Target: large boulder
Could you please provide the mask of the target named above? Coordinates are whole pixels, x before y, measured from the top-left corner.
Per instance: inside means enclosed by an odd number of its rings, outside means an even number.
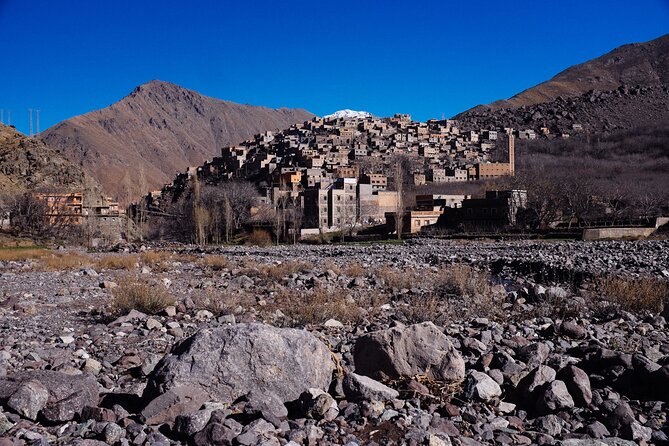
[[[178,406],[172,410],[164,406],[174,399],[185,410],[189,410],[206,400],[228,403],[248,394],[273,396],[282,402],[296,401],[307,388],[327,389],[331,381],[334,364],[330,350],[313,335],[304,330],[279,328],[261,324],[239,324],[212,329],[203,329],[174,346],[169,354],[160,361],[150,375],[144,396],[148,400],[156,400],[156,410],[150,411],[153,417],[158,411],[173,418],[181,411]],[[167,421],[162,415],[160,421]]]
[[[410,377],[423,374],[438,381],[459,381],[465,378],[465,366],[463,358],[443,332],[431,322],[425,322],[409,326],[395,327],[370,333],[362,336],[356,341],[354,353],[355,369],[356,373],[378,379],[389,378]]]
[[[30,371],[0,379],[0,404],[7,407],[23,417],[34,420],[40,415],[50,422],[63,422],[75,419],[86,406],[97,406],[99,397],[99,391],[96,379],[91,375],[71,375],[54,371]]]

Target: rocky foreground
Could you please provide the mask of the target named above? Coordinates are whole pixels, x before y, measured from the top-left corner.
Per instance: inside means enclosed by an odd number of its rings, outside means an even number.
[[[667,422],[669,399],[669,312],[669,241],[583,243],[579,242],[475,242],[419,241],[402,245],[337,246],[155,250],[98,254],[57,251],[3,257],[0,268],[0,445],[44,444],[113,445],[193,444],[198,445],[392,445],[560,444],[579,445],[669,444]]]

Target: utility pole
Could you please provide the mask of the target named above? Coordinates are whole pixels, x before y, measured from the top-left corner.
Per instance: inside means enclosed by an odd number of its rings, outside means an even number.
[[[28,109],[29,113],[29,136],[32,137],[33,135],[33,109],[31,108]]]
[[[0,123],[3,123],[4,125],[4,109],[0,109]]]
[[[36,134],[39,134],[40,132],[40,126],[39,119],[40,109],[36,110]]]
[[[7,116],[8,114],[7,121],[7,125],[10,126],[11,126],[11,110],[7,110]]]

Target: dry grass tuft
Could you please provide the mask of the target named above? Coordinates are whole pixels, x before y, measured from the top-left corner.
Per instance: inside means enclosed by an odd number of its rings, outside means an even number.
[[[0,249],[0,261],[23,261],[31,259],[39,259],[49,255],[50,251],[43,249],[19,249],[14,248],[10,249]]]
[[[97,268],[103,270],[103,269],[110,270],[133,270],[138,262],[138,257],[133,255],[113,254],[108,254],[110,255],[105,255],[99,258],[97,262]]]
[[[281,280],[283,278],[299,272],[305,272],[311,270],[312,268],[310,264],[306,262],[296,261],[285,261],[279,264],[263,264],[259,265],[245,264],[246,268],[242,273],[250,276],[263,277],[275,281]]]
[[[408,289],[412,288],[414,283],[419,279],[418,275],[415,270],[405,270],[401,271],[396,268],[388,266],[383,266],[376,269],[375,273],[376,277],[382,279],[388,288],[392,288],[400,290],[403,289]]]
[[[399,308],[399,312],[405,317],[408,323],[412,324],[430,321],[438,324],[442,323],[444,311],[448,309],[448,302],[432,294],[421,296],[412,296],[408,301],[406,305]]]
[[[443,293],[456,295],[465,297],[479,295],[488,295],[491,291],[490,277],[486,274],[482,273],[467,265],[456,264],[442,269],[437,273],[435,288],[440,289]]]
[[[90,266],[93,264],[93,260],[90,256],[74,252],[67,252],[65,253],[55,253],[50,256],[41,258],[36,268],[38,271],[63,271],[77,269]]]
[[[338,275],[341,275],[342,271],[340,267],[337,264],[330,260],[328,260],[324,262],[322,267],[323,271],[327,271],[329,270],[333,272]]]
[[[350,277],[360,277],[364,275],[365,273],[365,269],[359,262],[355,262],[345,267],[344,271],[347,276]]]
[[[266,246],[270,246],[272,243],[272,236],[268,231],[260,229],[254,229],[248,236],[246,240],[246,244],[263,247]]]
[[[159,284],[153,285],[149,284],[146,280],[141,280],[135,277],[129,277],[120,281],[120,285],[112,290],[113,297],[111,307],[114,314],[121,315],[126,314],[133,309],[149,314],[155,314],[161,311],[165,308],[175,303],[175,299],[164,286]]]
[[[434,293],[442,298],[449,317],[462,318],[482,317],[493,318],[503,318],[505,314],[503,307],[506,293],[494,291],[490,277],[487,273],[479,271],[467,265],[456,264],[439,270],[434,279]]]
[[[596,292],[603,298],[619,306],[624,310],[636,312],[657,312],[662,311],[665,303],[669,301],[669,285],[666,281],[650,277],[629,278],[613,276],[605,276],[597,279],[595,283]]]
[[[150,267],[153,270],[163,272],[168,271],[170,268],[169,261],[173,259],[173,254],[168,252],[162,251],[146,251],[141,253],[139,257],[141,262],[145,265]]]
[[[206,255],[202,260],[202,266],[209,268],[215,271],[220,271],[231,267],[230,261],[226,258],[222,256],[218,255]]]
[[[309,291],[301,292],[293,290],[280,291],[275,298],[274,309],[279,309],[287,316],[296,321],[297,325],[320,324],[331,318],[339,321],[343,323],[356,323],[361,319],[363,311],[357,306],[348,303],[344,297],[340,295],[335,295],[321,288],[315,288]]]
[[[195,290],[191,296],[195,309],[200,310],[204,309],[209,311],[216,316],[227,314],[233,314],[238,307],[245,309],[251,308],[256,304],[256,300],[253,294],[243,291],[234,292],[230,291],[223,291],[211,288],[207,288],[203,290]]]

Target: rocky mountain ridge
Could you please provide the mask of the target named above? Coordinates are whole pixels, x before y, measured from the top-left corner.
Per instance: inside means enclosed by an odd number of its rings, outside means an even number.
[[[41,141],[35,138],[29,138],[11,127],[0,124],[0,193],[11,195],[29,190],[72,191],[88,190],[98,192],[98,186],[82,169],[69,161],[60,153],[49,148]]]
[[[643,86],[631,86],[623,85],[614,90],[606,91],[591,90],[577,97],[560,97],[549,102],[517,107],[499,108],[495,109],[483,108],[472,109],[455,117],[464,127],[473,129],[510,127],[518,129],[530,128],[539,132],[542,127],[548,128],[553,135],[563,133],[574,134],[574,125],[580,125],[583,131],[594,133],[607,133],[619,130],[626,130],[641,127],[662,125],[669,122],[669,85]]]

